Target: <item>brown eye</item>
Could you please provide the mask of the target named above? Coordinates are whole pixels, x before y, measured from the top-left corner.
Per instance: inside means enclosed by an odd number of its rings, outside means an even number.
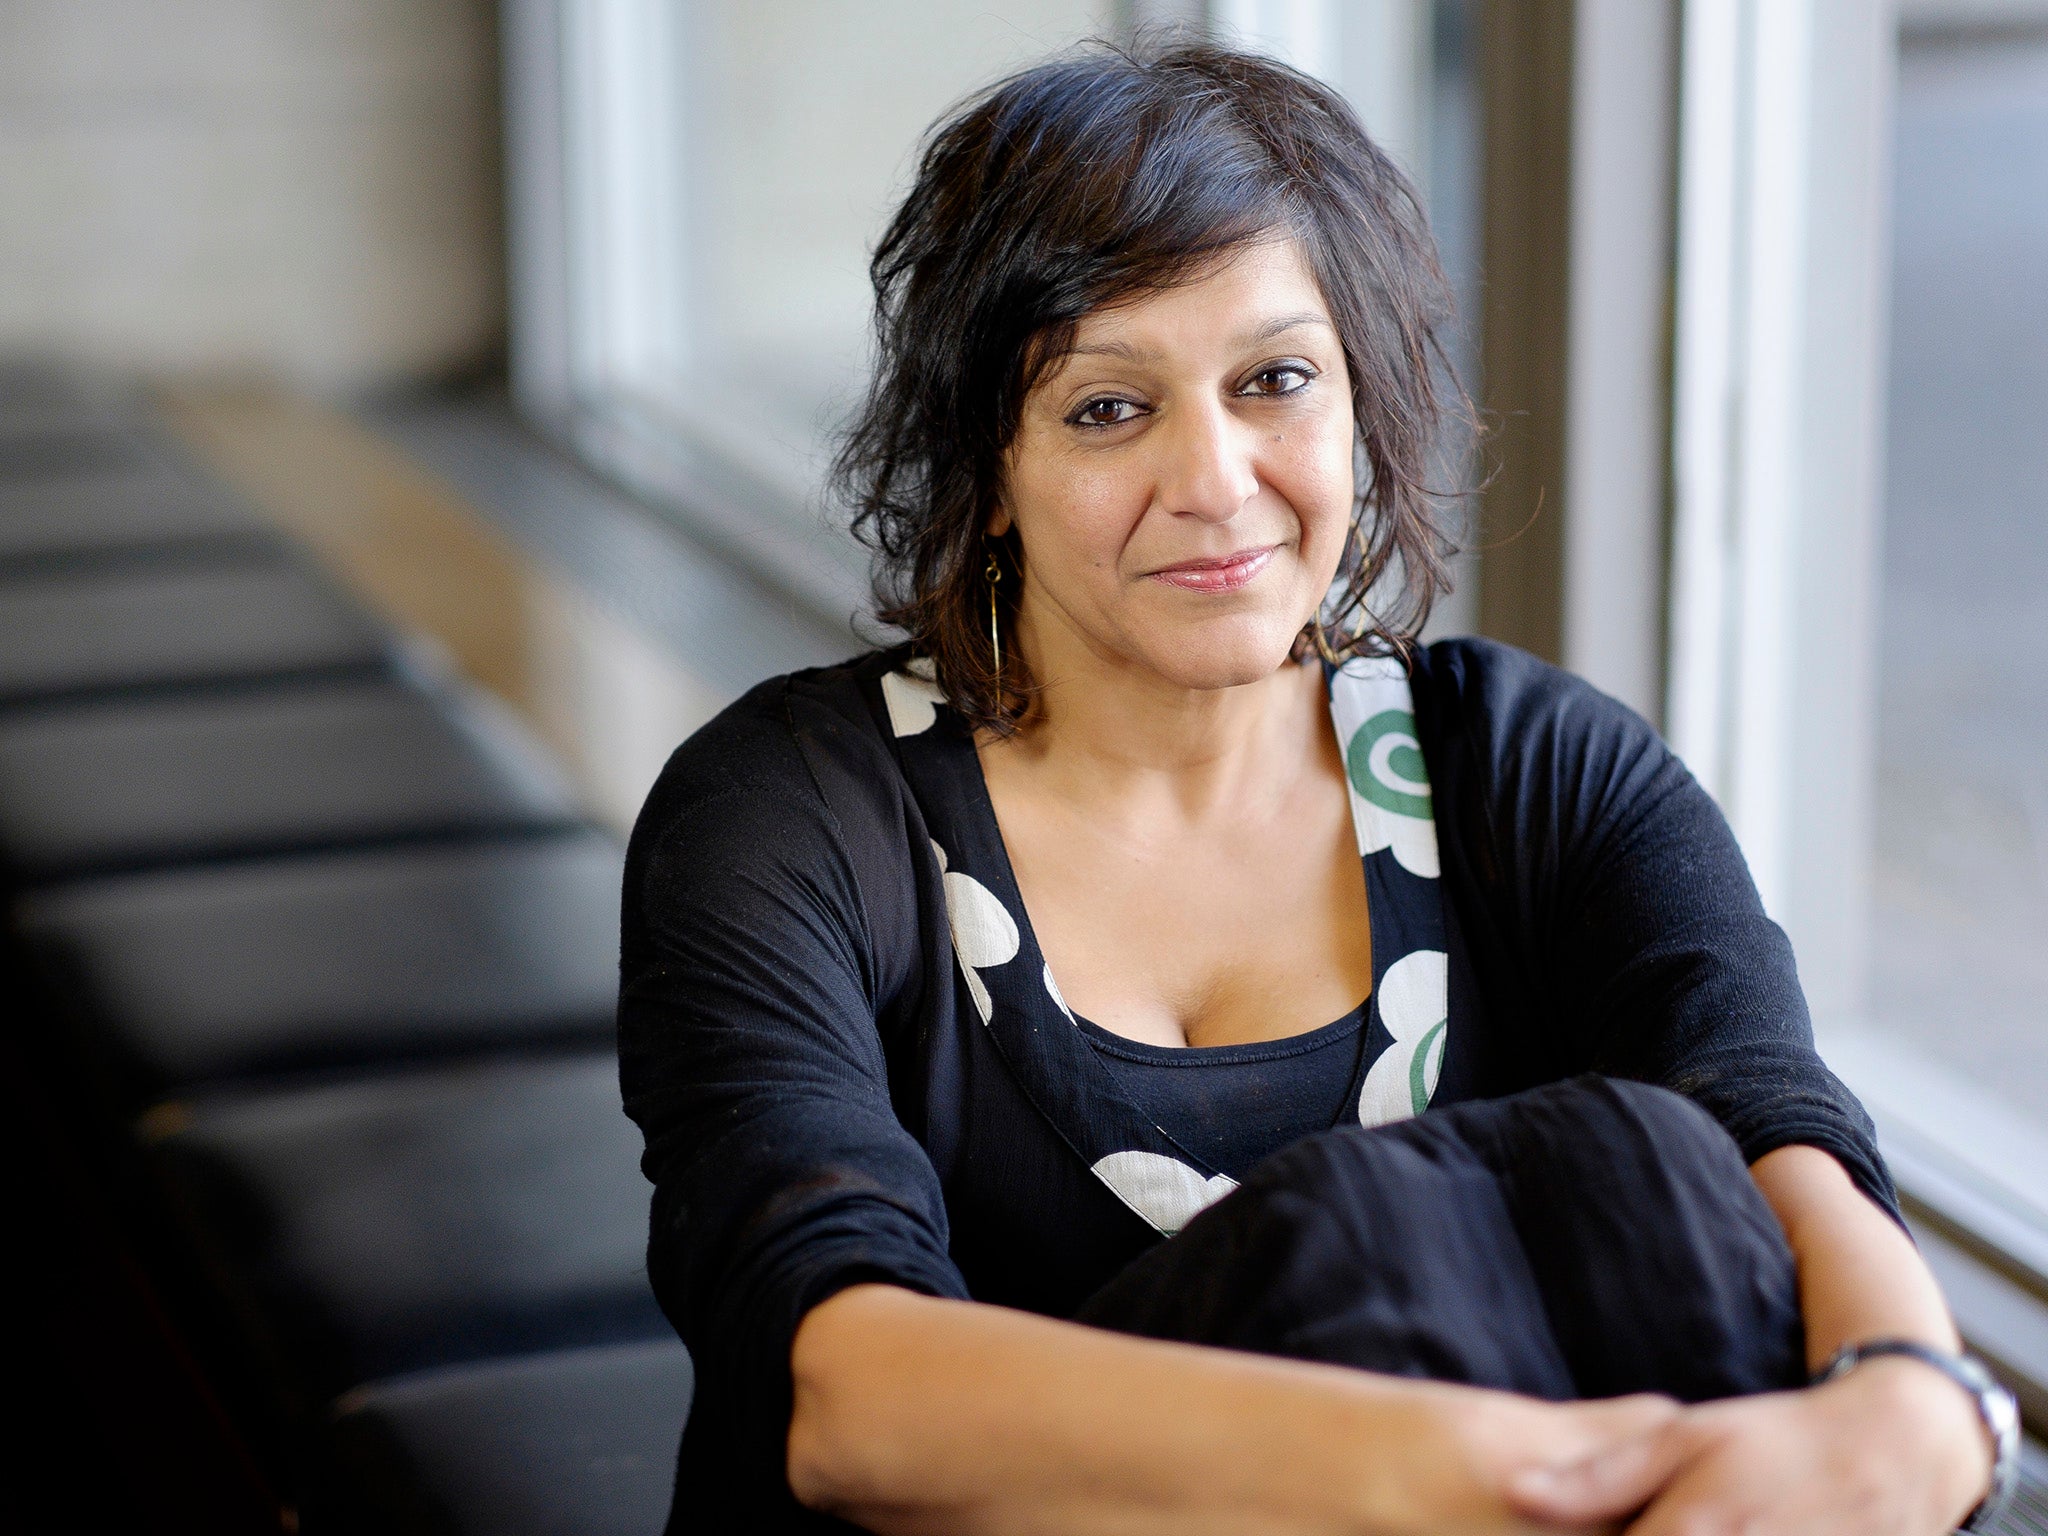
[[[1259,396],[1280,396],[1295,393],[1309,385],[1313,376],[1305,367],[1294,364],[1283,364],[1267,368],[1254,375],[1243,392]]]
[[[1070,424],[1088,427],[1107,427],[1121,424],[1134,418],[1139,409],[1135,403],[1118,397],[1097,397],[1086,402],[1069,418]]]

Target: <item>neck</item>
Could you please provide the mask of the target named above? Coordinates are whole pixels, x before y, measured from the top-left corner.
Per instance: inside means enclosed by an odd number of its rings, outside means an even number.
[[[1213,812],[1252,817],[1286,800],[1306,765],[1315,762],[1318,733],[1329,734],[1320,668],[1286,662],[1262,678],[1226,687],[1185,687],[1125,658],[1106,655],[1059,625],[1036,626],[1020,613],[1016,648],[1039,685],[1032,711],[1014,738],[982,748],[988,754],[1005,757],[1072,799],[1097,802],[1141,799],[1195,821]]]

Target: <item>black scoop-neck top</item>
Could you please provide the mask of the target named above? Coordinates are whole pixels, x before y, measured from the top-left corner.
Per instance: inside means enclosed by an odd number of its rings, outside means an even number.
[[[1143,1113],[1144,1088],[1113,1074],[1028,967],[1034,950],[953,877],[963,869],[1001,900],[998,849],[944,847],[939,832],[975,841],[965,726],[941,703],[928,703],[930,731],[899,735],[884,682],[911,664],[901,649],[762,683],[681,746],[649,795],[630,844],[625,878],[619,1035],[625,1107],[646,1134],[645,1170],[654,1186],[648,1269],[656,1294],[693,1355],[697,1394],[682,1447],[678,1531],[835,1529],[798,1509],[785,1484],[790,1342],[805,1311],[863,1279],[1065,1316],[1163,1237],[1092,1168],[1122,1156],[1169,1175],[1142,1192],[1197,1205],[1231,1177],[1226,1160],[1177,1145]],[[1417,944],[1439,958],[1445,1024],[1433,1056],[1411,1038],[1413,1084],[1429,1110],[1592,1073],[1662,1085],[1690,1098],[1721,1123],[1749,1161],[1792,1142],[1829,1150],[1875,1200],[1894,1206],[1867,1115],[1816,1055],[1789,943],[1765,912],[1721,812],[1646,723],[1581,680],[1497,643],[1453,639],[1417,650],[1407,676],[1410,716],[1375,748],[1398,778],[1425,774],[1434,817],[1432,933],[1380,939],[1390,903],[1373,900],[1375,966]],[[1402,990],[1375,974],[1373,1003]],[[1391,1049],[1375,1022],[1376,1061]]]
[[[1210,1166],[1239,1183],[1254,1164],[1305,1136],[1349,1120],[1366,1040],[1364,1004],[1336,1021],[1305,1033],[1270,1041],[1211,1047],[1168,1047],[1128,1039],[1076,1015],[1075,1026],[1137,1105],[1171,1138]]]

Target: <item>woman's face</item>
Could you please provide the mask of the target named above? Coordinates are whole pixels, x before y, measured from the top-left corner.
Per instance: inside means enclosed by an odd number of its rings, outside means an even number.
[[[1101,664],[1147,672],[1180,688],[1215,689],[1256,681],[1280,667],[1332,582],[1354,506],[1353,423],[1349,382],[1337,331],[1297,244],[1277,238],[1233,253],[1197,280],[1083,317],[1070,355],[1043,377],[1024,405],[992,534],[1015,527],[1024,555],[1018,633],[1043,681],[1056,683],[1078,645]]]

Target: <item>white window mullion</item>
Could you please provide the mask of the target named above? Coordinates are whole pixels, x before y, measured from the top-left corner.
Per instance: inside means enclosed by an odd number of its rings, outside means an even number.
[[[511,388],[527,419],[557,429],[569,418],[574,400],[572,290],[567,249],[569,234],[565,161],[563,20],[559,0],[504,0],[500,13],[505,105],[506,196]]]
[[[579,391],[630,385],[678,368],[687,352],[687,258],[682,73],[686,56],[686,11],[661,0],[562,0],[565,63],[564,138],[569,211],[574,375]]]
[[[1751,8],[1752,60],[1745,97],[1747,212],[1742,231],[1741,383],[1733,532],[1738,621],[1730,625],[1725,770],[1726,806],[1745,848],[1768,910],[1781,913],[1789,876],[1787,811],[1792,765],[1790,734],[1796,666],[1793,605],[1801,503],[1806,280],[1807,126],[1811,109],[1809,0],[1763,0]]]
[[[1712,794],[1723,790],[1724,660],[1731,531],[1731,473],[1738,404],[1735,372],[1737,215],[1740,99],[1743,81],[1742,16],[1737,0],[1696,0],[1683,8],[1674,383],[1672,586],[1666,731],[1671,744]]]
[[[1687,0],[1684,8],[1673,436],[1673,513],[1666,724],[1670,741],[1727,811],[1770,912],[1791,932],[1816,1014],[1845,1015],[1858,1007],[1870,833],[1874,559],[1879,510],[1889,102],[1896,22],[1889,0]]]
[[[1789,874],[1788,802],[1796,664],[1793,644],[1803,469],[1808,123],[1811,112],[1811,0],[1694,0],[1686,6],[1682,103],[1672,628],[1667,713],[1673,743],[1727,810],[1770,911],[1782,912]]]

